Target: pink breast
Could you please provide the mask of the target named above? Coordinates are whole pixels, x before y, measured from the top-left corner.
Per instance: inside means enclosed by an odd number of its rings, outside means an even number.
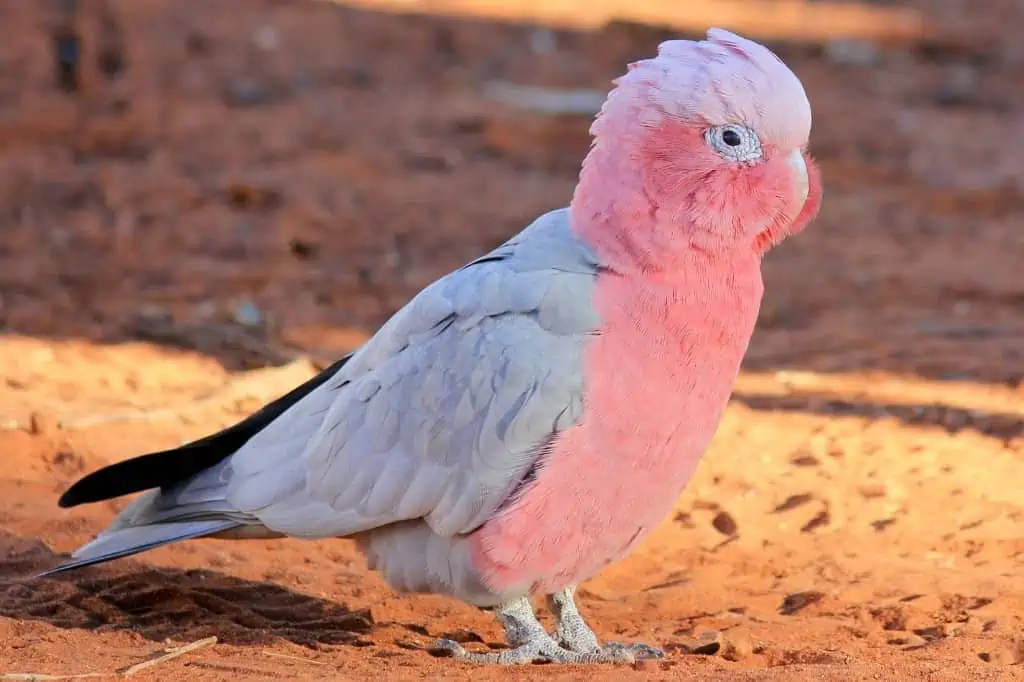
[[[760,273],[756,265],[748,278],[736,282],[735,275],[718,287],[697,288],[684,281],[641,286],[625,280],[612,280],[600,288],[597,305],[607,325],[587,349],[586,411],[580,423],[557,441],[529,488],[512,504],[470,536],[474,562],[493,590],[553,592],[591,577],[607,565],[622,558],[669,514],[717,429],[751,335],[761,295]]]

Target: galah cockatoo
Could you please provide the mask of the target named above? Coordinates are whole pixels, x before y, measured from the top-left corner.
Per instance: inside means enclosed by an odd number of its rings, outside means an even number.
[[[143,491],[104,531],[51,573],[122,557],[176,541],[201,537],[268,538],[353,538],[376,570],[398,591],[446,594],[495,613],[505,630],[510,649],[475,654],[446,639],[437,644],[459,659],[477,662],[625,662],[664,654],[645,644],[600,643],[574,605],[575,586],[625,556],[669,514],[717,429],[754,328],[763,292],[760,264],[765,251],[811,222],[822,199],[819,172],[806,152],[812,112],[801,82],[777,56],[759,43],[713,28],[703,41],[674,40],[661,43],[656,57],[633,63],[611,92],[591,128],[593,141],[569,207],[548,212],[500,247],[429,285],[382,326],[368,342],[306,383],[226,430],[185,445],[110,465],[79,480],[60,498],[60,507],[70,507]],[[544,595],[557,621],[552,635],[537,621],[529,598]]]

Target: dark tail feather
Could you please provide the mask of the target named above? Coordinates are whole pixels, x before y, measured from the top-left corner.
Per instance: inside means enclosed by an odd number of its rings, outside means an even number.
[[[184,540],[214,535],[239,526],[238,521],[216,520],[214,521],[189,521],[124,528],[103,533],[91,542],[76,550],[72,555],[72,560],[56,567],[40,573],[36,577],[43,577],[140,553],[161,546]]]

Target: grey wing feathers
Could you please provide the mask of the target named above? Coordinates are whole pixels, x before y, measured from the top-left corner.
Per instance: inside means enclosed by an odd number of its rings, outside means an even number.
[[[592,306],[592,290],[599,265],[593,253],[570,233],[566,209],[550,212],[490,254],[432,284],[400,311],[334,376],[257,435],[215,471],[205,472],[188,485],[196,486],[203,477],[225,481],[220,490],[230,507],[279,532],[306,537],[343,536],[422,516],[436,533],[446,536],[471,531],[495,512],[535,464],[550,436],[574,424],[582,412],[582,360],[586,338],[599,324]]]

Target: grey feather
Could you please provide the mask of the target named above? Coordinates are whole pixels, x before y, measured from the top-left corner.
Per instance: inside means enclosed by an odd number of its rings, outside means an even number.
[[[434,532],[445,537],[471,532],[493,514],[537,461],[543,445],[556,433],[572,425],[582,412],[584,342],[600,324],[591,302],[599,261],[569,229],[567,209],[550,212],[490,254],[430,285],[386,323],[337,375],[239,450],[228,462],[226,500],[235,509],[250,514],[270,528],[303,537],[343,536],[422,517]],[[295,420],[307,425],[319,414],[317,427],[306,430],[304,448],[292,436],[301,430],[283,422]]]
[[[237,536],[270,536],[276,533],[307,538],[357,536],[372,561],[397,588],[446,592],[483,605],[495,602],[471,568],[465,537],[496,512],[538,464],[553,436],[575,424],[583,412],[583,360],[586,343],[601,323],[593,307],[593,288],[601,265],[595,255],[570,229],[568,208],[547,213],[499,248],[430,285],[399,311],[332,376],[259,431],[226,460],[169,488],[144,494],[122,512],[110,530],[81,551],[90,554],[163,544],[177,533],[206,528],[228,529]]]
[[[97,538],[76,550],[72,555],[71,561],[39,574],[42,577],[134,554],[182,540],[214,535],[225,531],[229,531],[239,524],[229,521],[194,521],[110,529],[100,534]]]

